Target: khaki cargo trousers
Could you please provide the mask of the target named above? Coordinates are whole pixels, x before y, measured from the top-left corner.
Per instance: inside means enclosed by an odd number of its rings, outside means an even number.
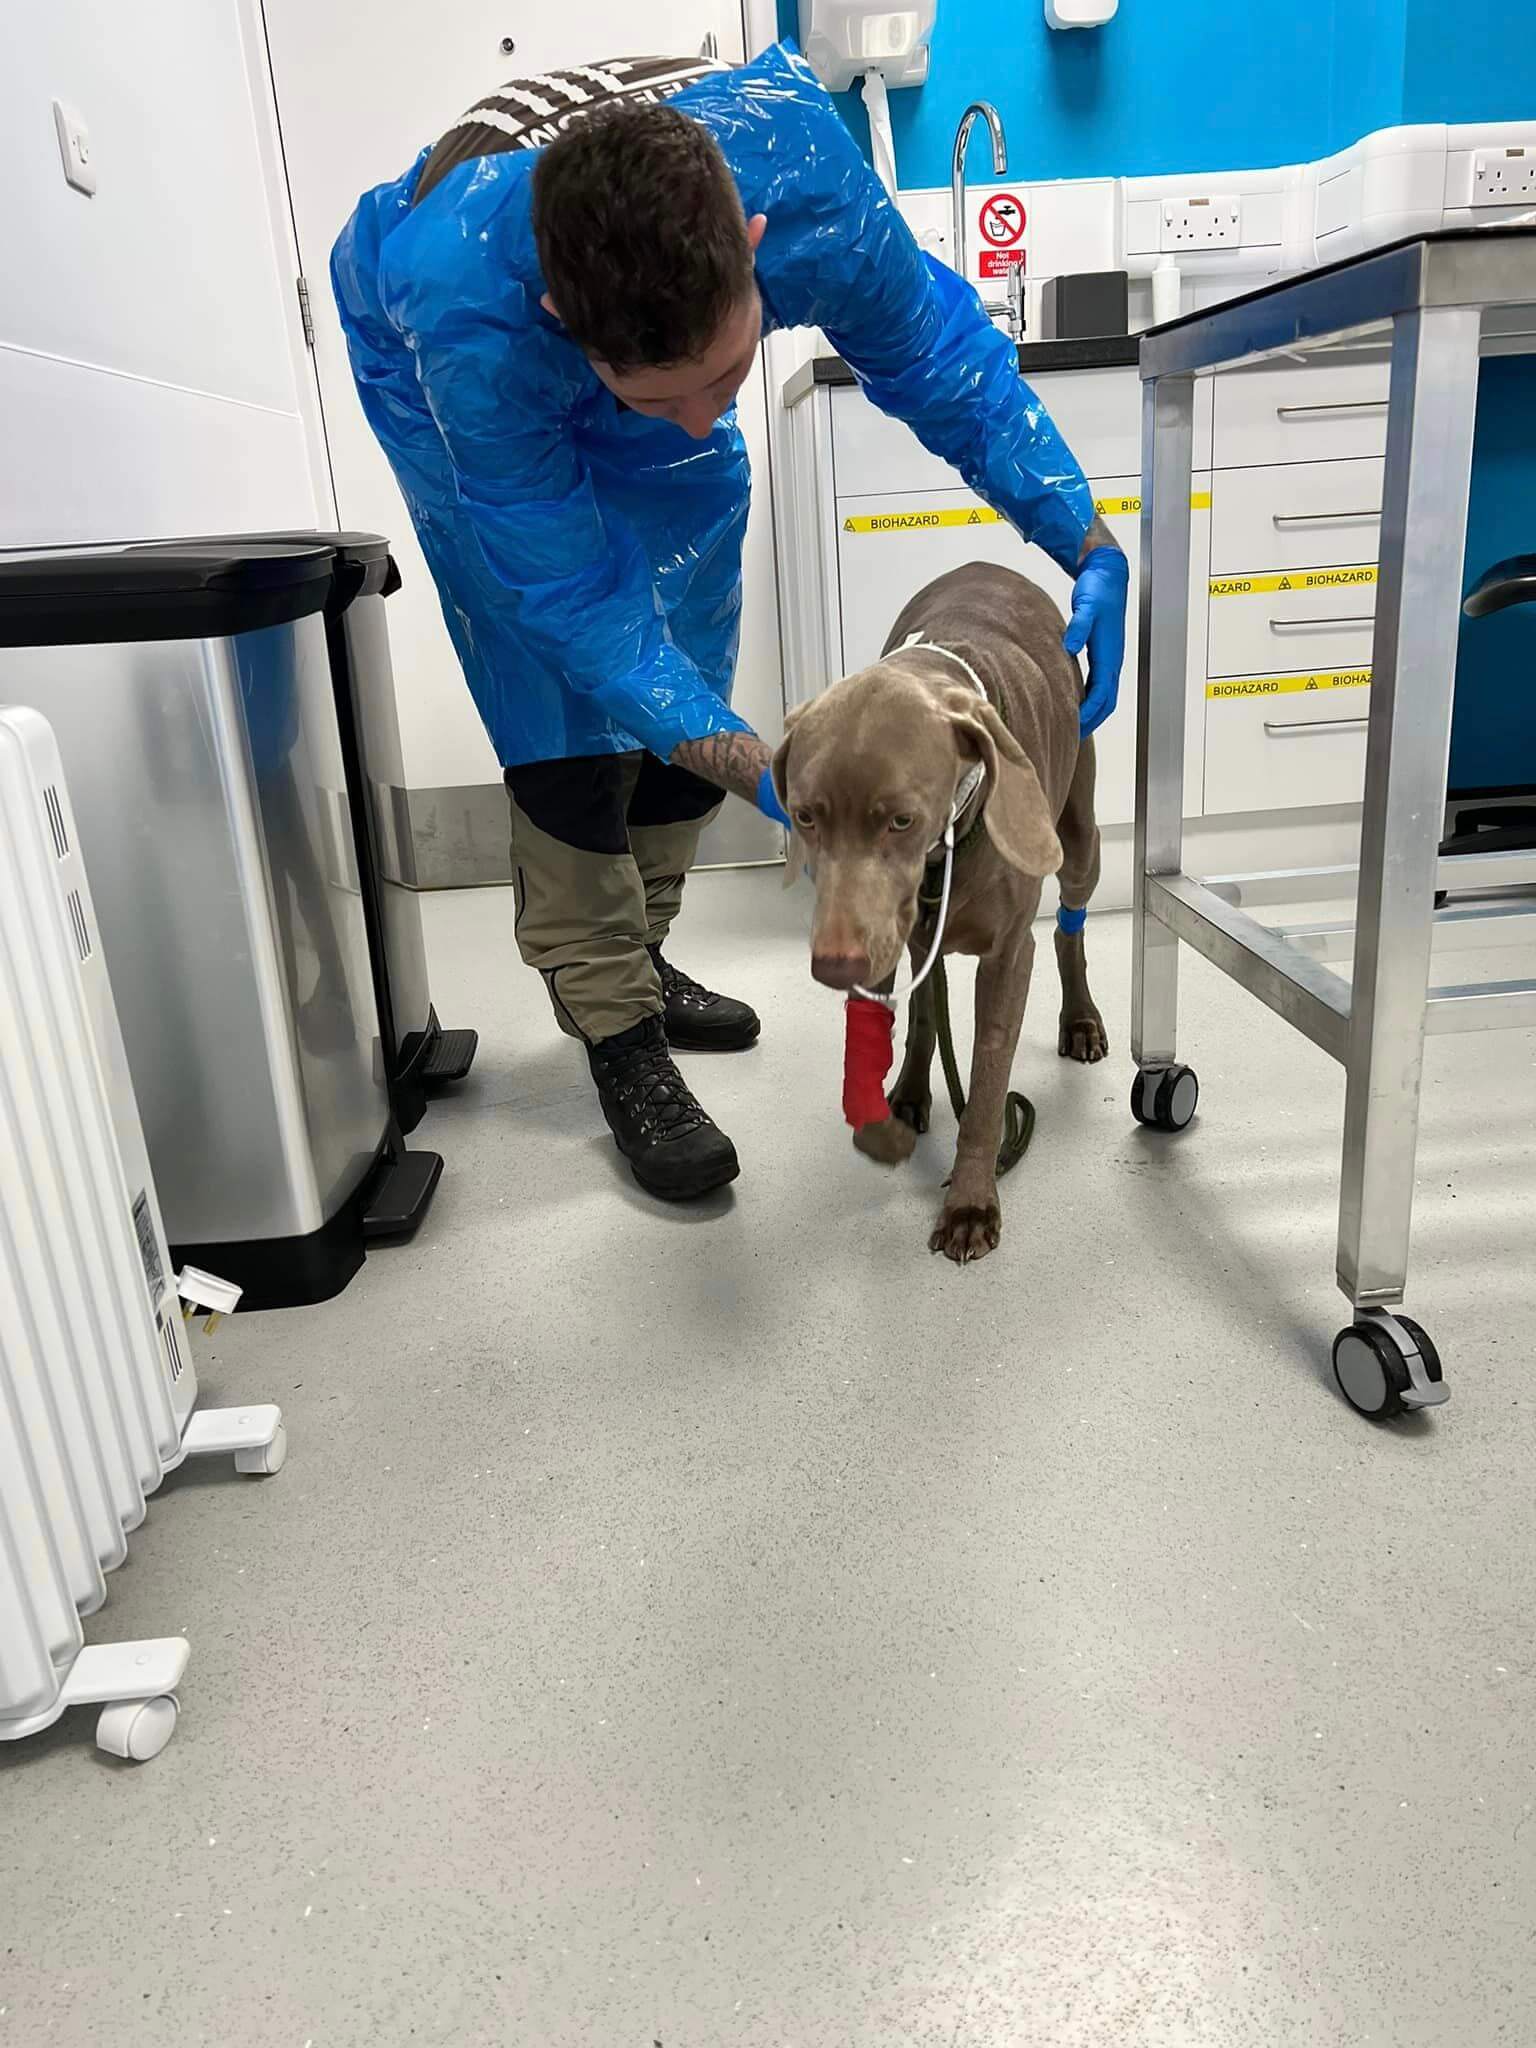
[[[561,1030],[593,1045],[663,1011],[660,979],[649,949],[663,944],[680,907],[686,874],[693,862],[702,830],[721,806],[719,789],[644,752],[525,764],[504,770],[511,808],[511,846],[516,898],[516,936],[521,958],[544,977]]]

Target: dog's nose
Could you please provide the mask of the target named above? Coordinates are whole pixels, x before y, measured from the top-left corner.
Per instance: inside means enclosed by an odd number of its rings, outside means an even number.
[[[812,977],[820,984],[833,989],[847,991],[858,985],[867,985],[870,978],[870,962],[866,954],[847,952],[823,952],[813,954],[811,964]]]

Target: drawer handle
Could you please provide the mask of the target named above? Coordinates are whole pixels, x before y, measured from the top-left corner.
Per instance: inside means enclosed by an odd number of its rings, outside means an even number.
[[[1286,738],[1321,732],[1365,731],[1370,721],[1365,716],[1324,720],[1276,722],[1265,720],[1264,732],[1271,737]]]
[[[1374,626],[1374,614],[1366,615],[1336,615],[1295,619],[1270,618],[1269,627],[1276,633],[1320,630],[1336,626]]]
[[[1283,405],[1276,408],[1279,418],[1313,418],[1369,412],[1385,412],[1390,401],[1383,399],[1370,401],[1342,401],[1309,405]]]
[[[1273,515],[1272,523],[1277,530],[1284,530],[1291,527],[1311,525],[1340,525],[1348,523],[1379,521],[1382,515],[1379,510],[1320,512],[1307,514]]]

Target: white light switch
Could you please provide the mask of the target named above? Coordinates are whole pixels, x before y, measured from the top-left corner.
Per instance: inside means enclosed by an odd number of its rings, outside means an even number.
[[[71,186],[88,195],[97,191],[97,176],[88,129],[81,116],[62,102],[55,100],[52,105],[65,178]]]

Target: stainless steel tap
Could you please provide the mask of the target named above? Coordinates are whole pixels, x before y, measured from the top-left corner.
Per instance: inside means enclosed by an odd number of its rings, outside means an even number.
[[[966,156],[972,130],[978,118],[985,120],[991,135],[994,175],[1001,177],[1007,170],[1006,142],[1002,121],[997,109],[988,102],[977,101],[967,107],[957,127],[953,146],[951,175],[952,239],[955,267],[962,277],[967,275],[966,184]]]
[[[1006,309],[1010,334],[1015,341],[1022,340],[1024,335],[1024,271],[1021,265],[1011,265],[1008,270],[1006,285]]]

